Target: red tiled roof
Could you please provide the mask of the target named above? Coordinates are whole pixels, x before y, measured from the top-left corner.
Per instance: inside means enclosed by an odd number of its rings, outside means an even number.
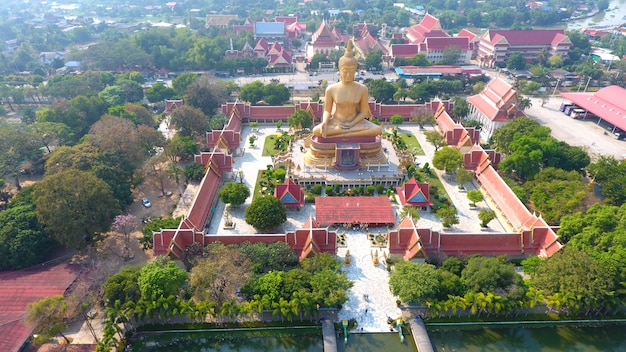
[[[391,47],[391,55],[394,57],[400,57],[409,58],[414,56],[419,53],[418,46],[419,45],[413,44],[392,44]]]
[[[315,46],[335,46],[336,44],[335,35],[334,37],[325,20],[323,20],[320,26],[312,36],[312,44]]]
[[[25,270],[5,272],[0,273],[0,345],[2,351],[18,351],[31,334],[33,327],[25,324],[23,320],[28,304],[49,296],[63,294],[70,285],[76,278],[78,274],[77,268],[67,264],[58,265],[39,265]]]
[[[477,34],[476,34],[472,32],[467,29],[462,29],[457,35],[457,37],[466,37],[471,41],[475,41],[477,38]]]
[[[500,41],[504,38],[508,43],[514,46],[529,45],[548,45],[553,44],[556,39],[557,43],[565,40],[569,41],[569,38],[564,34],[564,30],[488,30],[482,37],[492,44],[494,44]]]
[[[442,29],[441,25],[438,19],[427,13],[420,23],[410,27],[403,29],[407,37],[412,43],[419,43],[423,42],[426,37],[449,37]]]
[[[418,183],[413,176],[409,181],[408,181],[401,187],[396,188],[397,193],[400,198],[400,203],[403,205],[415,206],[419,207],[426,206],[431,206],[434,204],[430,198],[429,189],[429,183]],[[417,201],[414,199],[423,199],[423,201]]]
[[[519,100],[516,90],[510,84],[499,78],[497,78],[490,81],[484,89],[478,94],[467,98],[468,102],[475,107],[484,115],[492,121],[505,121],[509,118],[514,117],[519,117],[522,112],[516,108]]]
[[[316,220],[321,224],[367,223],[370,224],[394,224],[396,219],[392,208],[391,203],[387,197],[382,196],[380,197],[318,197],[315,199],[316,211]]]
[[[608,86],[594,93],[561,93],[559,94],[582,108],[591,112],[597,116],[626,132],[626,89],[619,86]]]
[[[279,199],[288,207],[300,207],[304,206],[305,199],[304,194],[304,189],[299,185],[295,183],[289,178],[282,184],[277,185],[274,191],[274,197]]]

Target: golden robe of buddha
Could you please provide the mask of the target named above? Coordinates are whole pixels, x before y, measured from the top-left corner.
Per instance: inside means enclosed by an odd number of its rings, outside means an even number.
[[[350,42],[349,42],[344,55],[339,61],[340,82],[335,83],[327,87],[325,94],[324,110],[322,120],[322,122],[313,128],[313,135],[326,138],[341,138],[379,136],[383,128],[365,119],[371,115],[368,103],[368,88],[364,85],[354,81],[355,76],[358,64],[357,59],[353,57]]]

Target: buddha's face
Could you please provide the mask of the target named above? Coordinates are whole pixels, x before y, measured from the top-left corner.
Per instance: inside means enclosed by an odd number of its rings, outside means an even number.
[[[353,65],[343,65],[339,68],[341,80],[344,84],[345,83],[353,82],[354,80],[357,69],[357,67]]]

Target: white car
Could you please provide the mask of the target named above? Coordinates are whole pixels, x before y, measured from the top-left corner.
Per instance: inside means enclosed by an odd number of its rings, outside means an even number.
[[[143,206],[147,208],[150,208],[151,207],[151,203],[150,202],[147,198],[143,198],[142,201]]]

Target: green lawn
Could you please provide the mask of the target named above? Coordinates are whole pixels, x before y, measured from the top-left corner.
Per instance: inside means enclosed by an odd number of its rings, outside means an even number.
[[[425,155],[425,153],[421,147],[421,146],[416,138],[413,134],[409,134],[401,133],[397,135],[404,141],[407,146],[407,150],[411,151],[414,155]]]
[[[262,155],[265,156],[274,156],[279,152],[287,150],[289,143],[294,137],[293,135],[290,135],[286,132],[282,134],[275,134],[267,136],[264,141]],[[279,135],[283,141],[282,145],[280,149],[276,149],[276,141]]]

